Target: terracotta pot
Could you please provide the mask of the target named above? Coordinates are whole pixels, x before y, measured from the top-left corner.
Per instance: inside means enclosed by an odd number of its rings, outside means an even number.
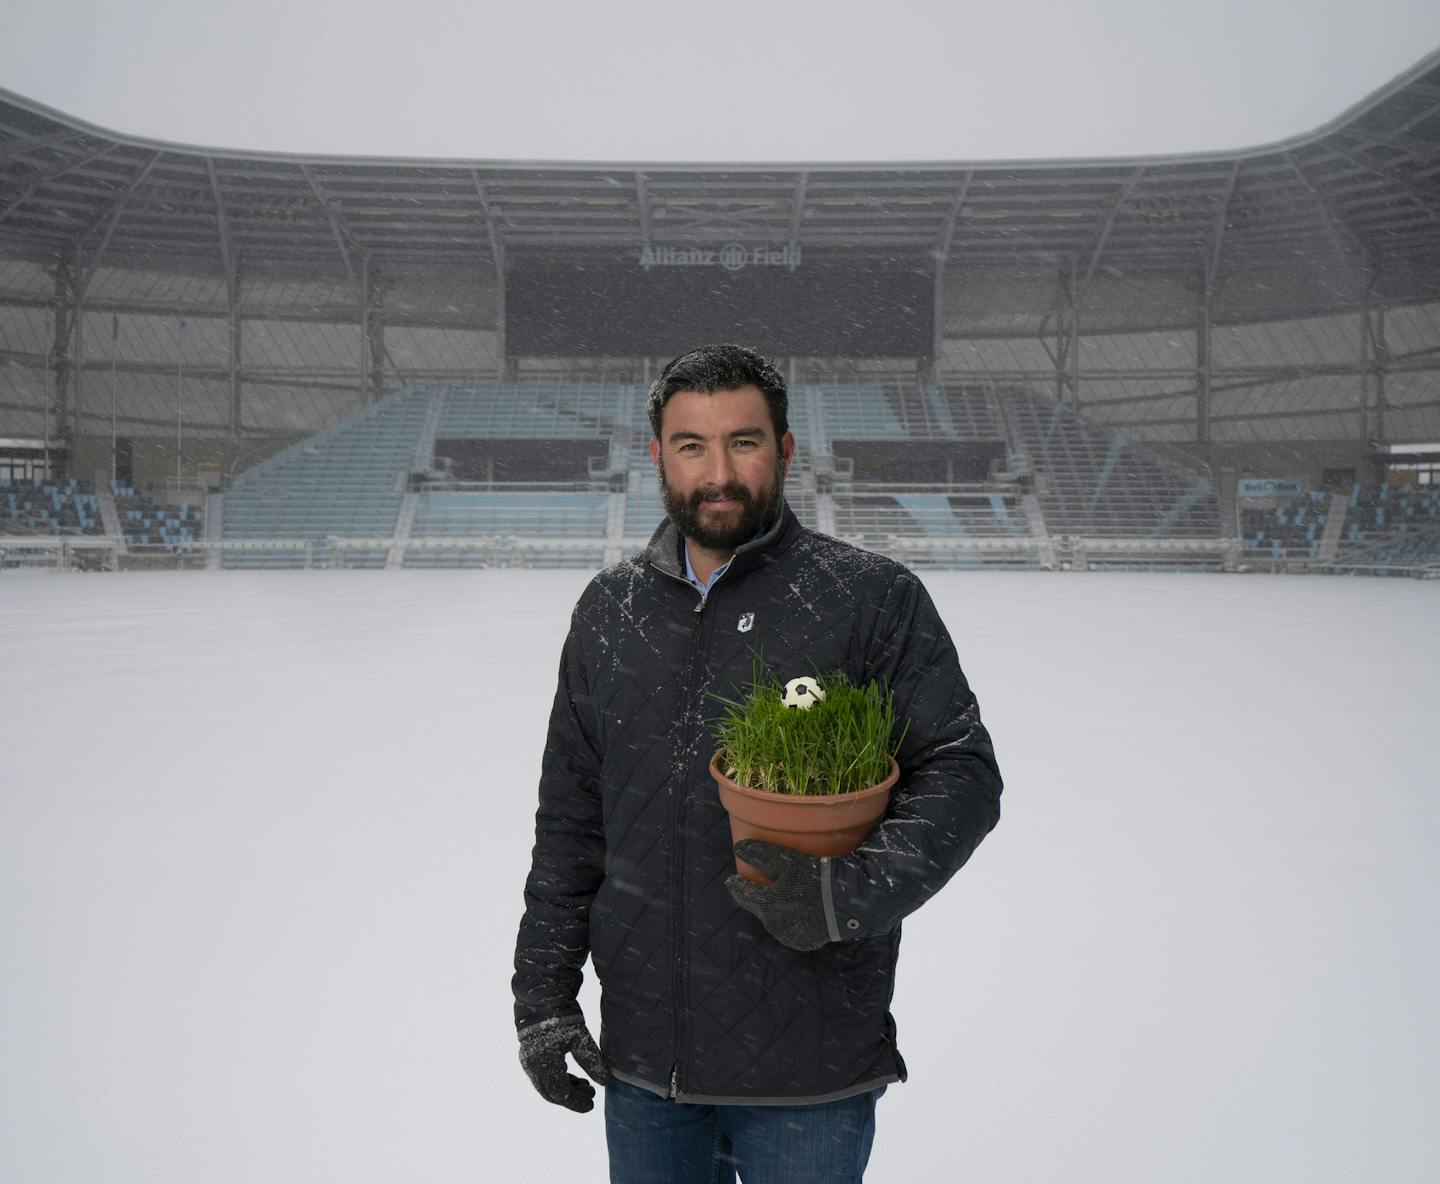
[[[862,790],[836,795],[802,796],[774,793],[738,784],[725,775],[720,765],[723,751],[713,754],[709,772],[717,783],[721,802],[729,814],[732,842],[754,837],[817,856],[838,856],[854,851],[873,829],[886,810],[892,789],[899,776],[899,767],[892,757],[888,776],[882,782]],[[737,872],[760,885],[770,885],[772,879],[737,857]]]

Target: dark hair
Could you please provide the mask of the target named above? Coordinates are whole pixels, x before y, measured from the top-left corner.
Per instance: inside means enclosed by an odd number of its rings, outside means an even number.
[[[777,443],[788,429],[788,399],[785,381],[773,363],[752,350],[735,344],[707,344],[672,359],[662,370],[649,389],[647,411],[654,436],[659,439],[663,409],[670,396],[682,391],[692,391],[707,394],[738,389],[752,385],[761,391],[769,408]]]

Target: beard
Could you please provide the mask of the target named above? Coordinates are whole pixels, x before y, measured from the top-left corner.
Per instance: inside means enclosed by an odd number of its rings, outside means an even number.
[[[665,512],[683,535],[710,550],[731,552],[752,538],[776,516],[782,503],[785,462],[783,454],[778,457],[770,488],[757,495],[736,482],[723,487],[703,487],[686,496],[673,490],[666,480],[662,457],[658,467],[660,494]],[[733,499],[739,503],[738,516],[732,509],[721,519],[708,524],[701,518],[701,508],[705,500]]]

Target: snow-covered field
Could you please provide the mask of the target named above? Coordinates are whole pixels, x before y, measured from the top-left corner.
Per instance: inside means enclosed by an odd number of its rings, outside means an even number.
[[[508,983],[543,735],[561,639],[583,572],[315,572],[0,576],[0,1181],[22,1184],[381,1184],[605,1179],[602,1121],[544,1105],[514,1059]],[[881,1101],[870,1180],[1046,1184],[1429,1183],[1440,1177],[1440,587],[1407,580],[1207,576],[927,574],[993,733],[1007,785],[1002,823],[951,885],[907,924],[894,1011],[912,1078]]]

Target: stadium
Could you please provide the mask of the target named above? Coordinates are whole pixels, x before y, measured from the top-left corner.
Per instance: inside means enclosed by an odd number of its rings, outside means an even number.
[[[665,360],[703,340],[740,340],[775,358],[788,376],[799,451],[786,494],[805,523],[922,568],[1175,569],[1434,574],[1440,556],[1440,55],[1434,55],[1311,134],[1239,152],[1126,159],[883,165],[612,164],[372,159],[227,152],[133,139],[0,92],[0,471],[4,566],[599,567],[637,549],[661,516],[643,411],[646,385]]]
[[[1006,778],[1001,823],[952,883],[907,919],[893,1010],[911,1079],[882,1099],[868,1181],[1432,1184],[1440,1157],[1440,994],[1435,595],[1440,536],[1440,51],[1312,132],[1241,151],[1104,159],[745,164],[362,158],[212,149],[137,138],[0,91],[0,1050],[0,1181],[353,1183],[595,1180],[607,1157],[602,1116],[562,1114],[530,1090],[516,1058],[511,977],[558,655],[593,572],[640,549],[662,516],[643,404],[659,367],[699,341],[736,340],[766,352],[788,378],[797,453],[784,492],[804,523],[915,568],[953,637]],[[276,42],[297,30],[251,6],[233,18]],[[151,90],[181,94],[147,49],[136,67]],[[374,81],[395,48],[347,9],[375,50]],[[588,967],[579,1003],[594,1018],[598,991]],[[119,26],[95,24],[94,42],[113,54]],[[407,13],[417,45],[442,27]]]

